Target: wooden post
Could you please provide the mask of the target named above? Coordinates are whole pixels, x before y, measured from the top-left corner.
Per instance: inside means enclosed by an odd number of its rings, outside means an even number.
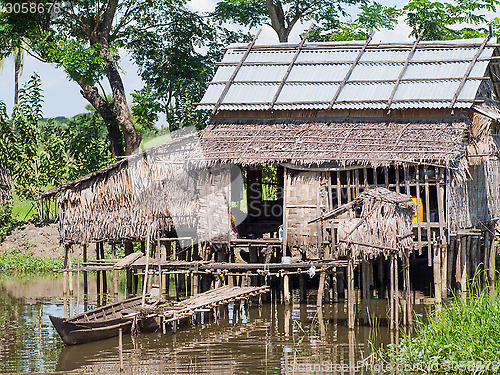
[[[106,271],[102,271],[102,274],[103,294],[107,294],[107,284]],[[105,259],[104,248],[104,243],[102,242],[101,241],[100,246],[101,260]],[[104,263],[103,264],[104,266]]]
[[[394,301],[395,307],[395,328],[397,329],[399,326],[399,260],[397,254],[393,257],[394,263],[394,292],[395,303]]]
[[[385,299],[386,290],[385,289],[385,264],[383,256],[381,254],[378,259],[378,265],[377,270],[379,287],[378,292],[378,299]]]
[[[100,295],[101,293],[101,273],[100,271],[96,271],[96,278],[97,294]],[[95,243],[96,260],[100,260],[100,256],[99,243]]]
[[[430,205],[429,172],[428,167],[424,165],[424,173],[425,195],[425,202],[426,224],[426,230],[428,253],[428,266],[431,267],[433,263],[432,262],[432,251],[431,236]]]
[[[331,283],[330,287],[333,293],[333,301],[336,302],[338,301],[338,297],[337,278],[337,268],[333,266],[332,273]]]
[[[472,236],[471,239],[471,265],[472,267],[470,275],[470,279],[471,279],[475,278],[478,271],[479,265],[478,259],[479,255],[479,237],[477,236]]]
[[[459,277],[460,283],[460,294],[463,295],[466,293],[467,289],[467,269],[466,265],[467,261],[467,247],[468,237],[461,237],[460,260],[460,279]]]
[[[193,294],[194,296],[198,295],[198,290],[199,276],[198,271],[199,265],[198,267],[198,262],[196,262],[193,277]]]
[[[83,271],[84,295],[87,295],[88,293],[88,276],[87,271]],[[86,267],[87,257],[87,244],[85,244],[83,245],[82,254],[82,260],[84,264],[84,267]]]
[[[286,272],[283,277],[284,289],[284,296],[285,302],[287,305],[291,303],[290,285],[289,276]]]
[[[117,297],[118,295],[118,272],[117,270],[113,270],[113,286],[114,296]]]
[[[143,281],[142,302],[142,307],[146,306],[145,305],[145,297],[147,288],[147,284],[149,271],[149,263],[150,243],[150,232],[148,228],[147,240],[146,245],[146,261],[144,277]]]
[[[127,293],[132,295],[133,291],[133,279],[135,278],[133,274],[132,275],[132,270],[127,270],[126,273],[127,282],[126,280],[127,288]],[[132,242],[125,242],[124,244],[125,252],[125,256],[126,256],[133,253],[133,246]]]
[[[364,324],[368,324],[369,322],[369,289],[370,289],[368,272],[368,261],[364,261],[363,260],[361,269],[362,277],[362,287],[361,292],[362,290],[363,308],[363,320]]]
[[[395,285],[394,274],[395,274],[394,269],[394,254],[390,253],[390,289],[389,293],[390,309],[390,319],[389,326],[391,330],[395,328],[395,295],[394,297],[395,292],[395,288],[394,283]]]
[[[439,309],[442,301],[442,297],[441,292],[442,292],[441,283],[442,278],[441,273],[441,263],[440,265],[441,258],[440,251],[441,247],[436,241],[435,231],[433,234],[432,242],[433,248],[433,266],[434,286],[435,300]]]
[[[69,271],[69,295],[73,295],[74,291],[73,284],[73,272],[71,271]],[[73,245],[70,245],[68,253],[68,268],[71,269],[72,269],[72,263],[73,249]]]
[[[421,255],[422,253],[422,219],[423,219],[420,214],[421,210],[421,206],[420,181],[420,168],[421,167],[417,166],[415,167],[416,173],[416,179],[415,183],[416,187],[416,193],[417,205],[416,209],[417,213],[417,229],[418,249],[418,254]]]
[[[404,268],[404,282],[405,294],[406,316],[406,320],[405,324],[411,325],[412,321],[412,317],[411,296],[410,273],[410,254],[405,253],[403,258],[404,262],[403,266]]]
[[[446,279],[445,294],[443,294],[443,297],[446,298],[448,297],[448,293],[451,291],[452,285],[452,281],[453,265],[455,248],[457,247],[457,242],[455,237],[453,240],[451,240],[446,249],[443,250],[447,251],[446,263],[447,263],[446,269],[447,275]]]
[[[300,302],[306,302],[307,294],[306,296],[305,278],[304,274],[300,273],[299,276],[299,280],[300,298]],[[318,288],[318,292],[319,294],[319,289]],[[318,294],[318,297],[319,299],[319,295]]]
[[[354,329],[355,322],[354,311],[355,296],[354,295],[355,291],[354,290],[354,267],[353,260],[351,256],[349,256],[347,274],[348,293],[347,299],[348,297],[348,327],[350,330]]]
[[[323,298],[325,286],[326,271],[324,270],[323,269],[320,273],[319,278],[319,283],[317,299],[317,307],[320,308],[322,307],[323,303]]]
[[[490,234],[489,247],[490,245],[490,247],[488,251],[488,278],[490,285],[493,285],[495,278],[496,273],[495,269],[496,265],[496,248],[495,239],[493,234]],[[490,230],[494,233],[495,229],[495,225],[491,225]]]
[[[70,245],[66,244],[65,247],[65,253],[63,266],[65,270],[68,268],[68,256]],[[63,274],[63,295],[67,295],[67,278],[68,274],[67,271],[64,271]]]
[[[122,328],[119,328],[119,354],[120,368],[120,372],[122,372],[124,371],[123,358],[123,332]]]

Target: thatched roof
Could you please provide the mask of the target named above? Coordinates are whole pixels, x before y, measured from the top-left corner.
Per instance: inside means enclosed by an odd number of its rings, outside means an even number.
[[[386,257],[392,253],[401,256],[411,251],[413,247],[412,221],[414,213],[414,204],[410,197],[394,192],[382,187],[367,189],[355,200],[356,204],[362,205],[361,218],[340,221],[338,229],[338,236],[340,255],[349,255],[358,259],[372,259],[382,254]]]
[[[395,163],[435,163],[443,166],[457,159],[464,153],[467,141],[468,119],[458,119],[452,122],[390,122],[384,121],[362,122],[296,121],[260,121],[236,123],[232,122],[214,122],[201,132],[200,139],[205,161],[238,164],[289,163],[308,166],[329,163],[340,165],[366,165],[377,166]]]
[[[75,181],[70,182],[44,194],[42,198],[56,198],[59,208],[58,219],[63,243],[85,243],[105,241],[115,242],[145,240],[149,233],[155,236],[158,230],[162,235],[175,230],[179,236],[196,236],[203,240],[211,240],[222,234],[227,237],[227,232],[230,227],[227,212],[228,191],[227,187],[230,174],[227,167],[200,171],[193,170],[188,163],[190,156],[199,160],[198,137],[194,134],[164,144],[126,158],[100,171],[95,172]],[[207,228],[197,224],[200,220],[211,221],[211,225]]]

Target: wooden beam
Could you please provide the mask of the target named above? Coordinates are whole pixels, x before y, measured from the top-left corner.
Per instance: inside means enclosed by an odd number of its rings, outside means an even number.
[[[251,43],[250,43],[238,65],[236,67],[231,76],[229,80],[226,84],[212,112],[212,116],[213,114],[214,116],[228,91],[230,87],[232,82],[239,71],[244,62],[245,61],[258,38],[262,30],[263,29],[260,29],[255,36]]]
[[[372,39],[375,32],[372,32],[372,33],[366,41],[365,43],[359,52],[356,58],[351,65],[348,71],[337,90],[336,91],[328,107],[329,111],[333,106],[347,82],[355,67],[358,63],[363,54],[368,46],[368,45]]]
[[[423,31],[418,35],[416,40],[413,45],[411,50],[406,59],[402,69],[400,72],[395,84],[392,90],[386,106],[386,110],[389,110],[394,98],[400,82],[403,76],[406,71],[409,62],[413,56],[415,51],[422,36],[425,30],[421,30]]]
[[[309,33],[313,25],[312,23],[309,28],[304,35],[291,61],[283,78],[282,79],[276,92],[269,107],[269,110],[272,110],[274,105],[284,86],[292,68],[293,68],[294,64],[296,61],[307,39]]]
[[[453,97],[449,106],[450,109],[452,109],[456,102],[461,91],[464,86],[467,79],[474,66],[476,63],[479,56],[484,49],[487,43],[491,37],[491,33],[488,33],[469,65],[467,70],[462,78],[462,79]]]

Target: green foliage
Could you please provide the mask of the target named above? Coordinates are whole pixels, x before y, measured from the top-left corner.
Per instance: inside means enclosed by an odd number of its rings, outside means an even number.
[[[185,8],[175,8],[156,13],[155,22],[164,26],[158,27],[151,31],[147,30],[147,24],[153,20],[144,20],[138,23],[136,31],[131,33],[127,45],[128,49],[133,51],[133,57],[139,68],[142,79],[147,83],[145,88],[133,94],[134,104],[132,111],[137,122],[144,129],[151,129],[152,122],[156,120],[158,112],[166,112],[169,129],[173,130],[187,126],[202,127],[208,117],[207,113],[196,110],[194,103],[200,101],[206,89],[205,85],[214,75],[217,61],[221,59],[220,48],[234,41],[248,40],[248,38],[239,33],[234,33],[211,24],[209,20]]]
[[[99,115],[95,113],[80,114],[70,119],[61,119],[57,121],[50,119],[42,120],[42,94],[40,78],[35,74],[20,90],[19,105],[14,108],[11,121],[7,117],[5,105],[0,101],[0,162],[12,171],[14,191],[17,197],[22,201],[34,202],[37,208],[36,212],[40,213],[38,197],[45,189],[58,185],[109,165],[113,160],[110,150],[110,144],[107,134],[107,129]]]
[[[0,206],[0,242],[4,240],[6,236],[10,234],[11,230],[15,227],[16,221],[13,217],[12,212],[12,207],[10,204],[5,206]]]
[[[63,258],[45,258],[34,256],[28,244],[24,244],[18,248],[0,253],[0,272],[14,272],[18,273],[23,272],[48,272],[56,268],[63,268]]]
[[[486,24],[486,17],[481,13],[484,11],[496,11],[496,7],[500,2],[497,0],[459,0],[452,4],[443,2],[426,0],[411,0],[403,9],[406,13],[406,22],[413,30],[411,35],[415,37],[423,31],[422,40],[446,40],[464,38],[472,38],[481,37],[487,34],[487,30],[483,28],[477,29],[473,29],[469,27],[460,29],[453,28],[453,26],[464,24],[474,24],[472,25]]]
[[[481,289],[476,283],[471,286],[471,295],[468,300],[455,296],[449,304],[443,306],[441,311],[435,311],[430,314],[426,323],[418,320],[416,334],[412,336],[404,336],[398,345],[390,345],[385,354],[385,359],[393,364],[416,366],[432,366],[440,371],[445,370],[450,362],[480,362],[484,363],[500,361],[500,288],[498,284],[491,288]]]
[[[397,18],[403,13],[395,7],[388,7],[376,2],[369,4],[362,4],[360,7],[360,12],[357,17],[353,20],[342,22],[328,22],[324,23],[319,26],[313,26],[308,37],[308,41],[339,41],[362,40],[366,40],[373,31],[384,28],[392,30],[397,22]]]

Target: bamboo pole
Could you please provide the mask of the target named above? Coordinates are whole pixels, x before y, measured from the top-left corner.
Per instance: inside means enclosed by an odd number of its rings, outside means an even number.
[[[369,316],[370,312],[369,303],[369,289],[370,289],[368,272],[368,265],[367,261],[363,261],[361,269],[362,277],[362,288],[363,310],[363,320],[364,324],[368,324],[369,322]]]
[[[290,287],[289,275],[285,273],[283,276],[284,290],[284,296],[285,302],[288,306],[291,302]]]
[[[83,291],[86,296],[88,293],[88,276],[87,271],[83,271],[83,277],[84,289]],[[83,245],[82,254],[82,259],[83,263],[86,263],[87,261],[87,244],[85,244]]]
[[[348,265],[347,275],[348,293],[348,327],[350,330],[354,329],[355,322],[354,311],[354,298],[355,300],[354,291],[354,268],[352,256],[349,256]]]
[[[148,228],[147,240],[146,245],[146,257],[145,274],[143,280],[142,302],[142,307],[146,306],[145,305],[145,298],[147,286],[149,270],[149,263],[150,243],[150,229]]]
[[[394,262],[394,292],[395,304],[394,302],[395,308],[395,328],[397,329],[399,326],[399,267],[398,256],[396,255],[395,254],[393,258]]]
[[[319,281],[317,303],[317,307],[320,308],[322,307],[323,303],[323,298],[325,286],[326,271],[322,271],[321,273],[320,271]]]
[[[467,247],[468,237],[465,236],[461,238],[460,257],[460,274],[459,272],[460,278],[459,277],[460,283],[460,294],[464,296],[467,290],[467,269],[466,265],[467,259]]]
[[[441,276],[441,267],[440,263],[441,259],[440,251],[440,247],[436,240],[435,232],[433,232],[433,238],[432,242],[433,248],[433,259],[434,291],[436,304],[439,310],[440,308],[442,299]]]
[[[496,248],[495,239],[493,234],[490,234],[490,238],[489,245],[490,247],[488,251],[488,277],[490,285],[492,285],[495,281],[495,277],[496,273],[495,270]],[[496,225],[491,225],[490,229],[491,229],[494,234],[495,226]]]
[[[427,166],[424,166],[424,178],[425,200],[426,226],[426,230],[428,253],[428,266],[431,267],[433,263],[432,262],[432,252],[431,235],[430,212],[430,200],[429,191],[430,193],[429,184],[429,171]]]
[[[416,187],[417,213],[417,229],[418,249],[418,254],[422,256],[422,219],[420,214],[421,210],[421,205],[420,182],[420,168],[421,167],[417,166],[415,167],[416,173],[416,182],[415,180]]]
[[[390,255],[390,289],[389,293],[390,309],[390,319],[389,326],[392,331],[395,327],[395,285],[394,274],[395,276],[394,267],[394,255],[392,252]]]

